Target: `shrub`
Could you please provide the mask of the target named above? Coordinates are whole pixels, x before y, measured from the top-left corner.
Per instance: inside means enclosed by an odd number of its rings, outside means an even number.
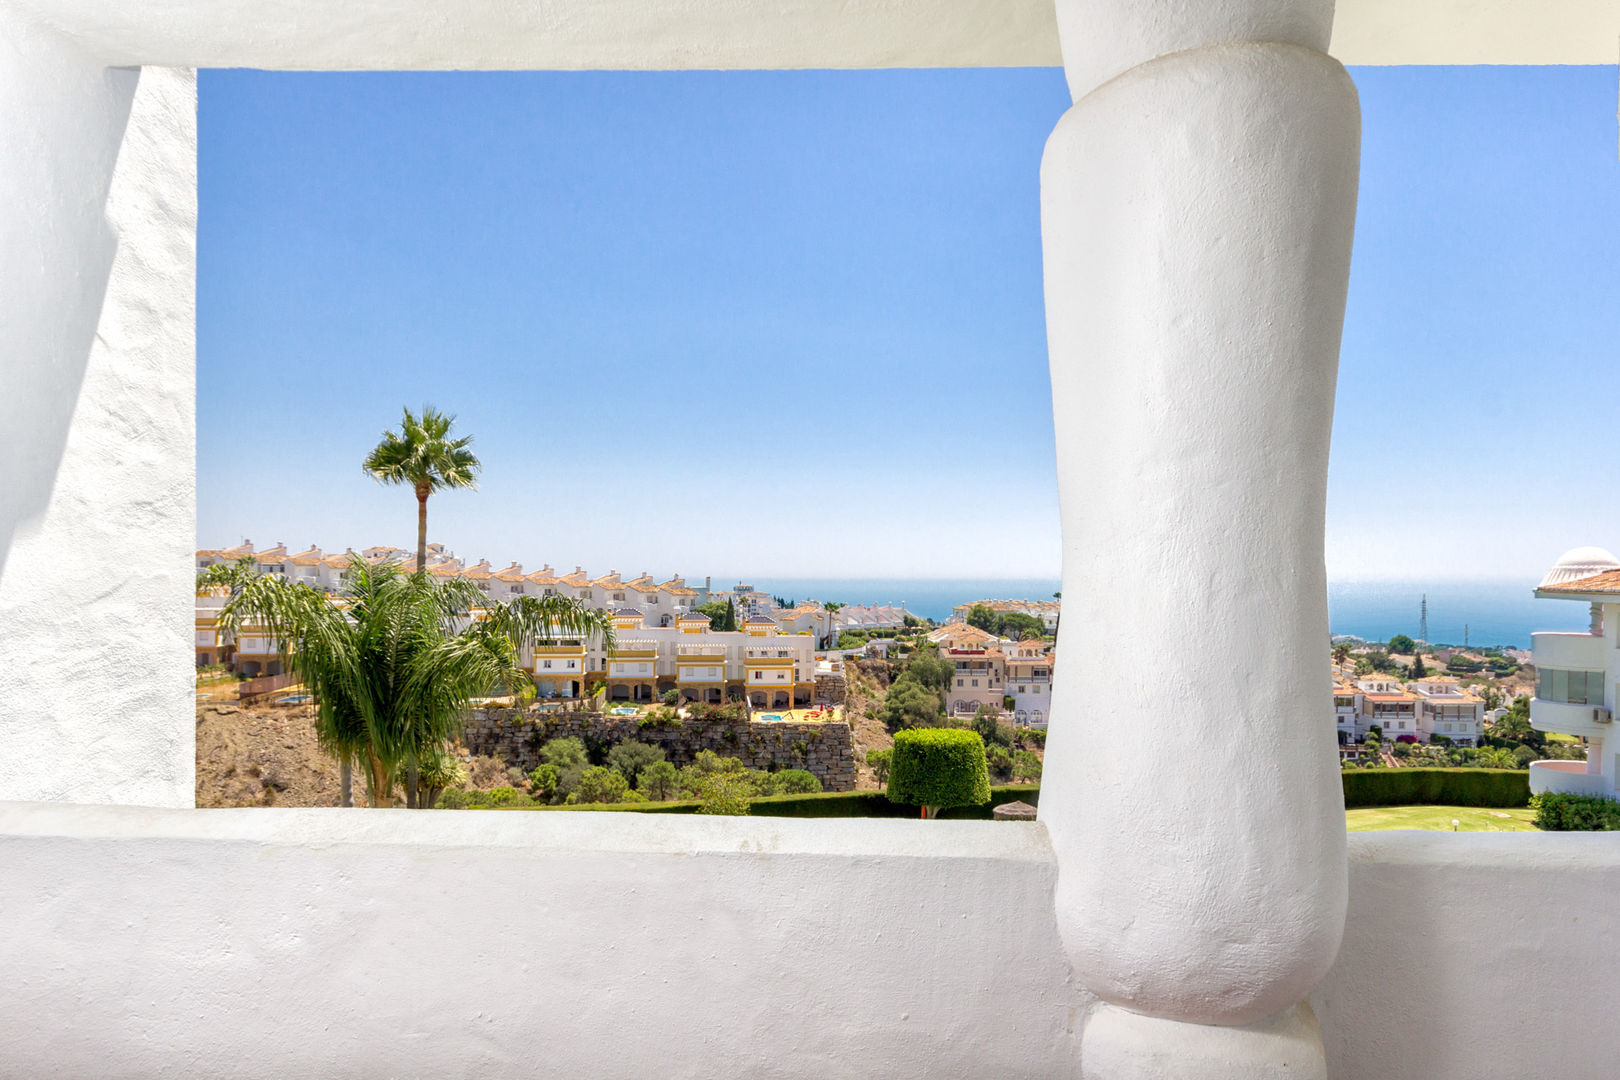
[[[444,790],[439,797],[436,804],[437,808],[446,809],[466,809],[470,804],[469,794],[460,788],[452,787]]]
[[[1041,778],[1043,767],[1042,759],[1032,751],[1020,750],[1013,754],[1012,774],[1015,780],[1030,782],[1039,782]]]
[[[700,814],[742,816],[749,814],[749,801],[753,791],[752,783],[743,771],[714,771],[705,775],[699,786],[698,796],[701,804],[696,812]]]
[[[666,760],[659,760],[648,765],[640,771],[637,783],[637,790],[647,799],[653,801],[665,801],[675,798],[678,793],[678,775],[675,766]]]
[[[617,769],[604,766],[588,766],[581,772],[575,792],[579,802],[596,803],[614,803],[620,801],[628,789],[629,785],[624,775]]]
[[[529,773],[530,783],[535,793],[548,800],[557,793],[560,777],[560,771],[557,766],[550,764],[541,764]]]
[[[555,766],[560,770],[566,770],[574,766],[581,766],[587,763],[587,752],[583,742],[579,738],[566,737],[551,739],[541,747],[540,754],[545,762]]]
[[[873,769],[876,780],[879,784],[886,785],[892,760],[893,752],[890,748],[881,750],[867,750],[865,761]]]
[[[662,696],[663,705],[673,708],[678,706],[680,702],[680,694],[678,690],[673,688],[666,691]]]
[[[687,707],[687,717],[698,722],[733,723],[741,722],[747,717],[741,704],[716,705],[704,703],[695,703]]]
[[[614,746],[608,755],[608,765],[620,771],[629,786],[634,786],[641,771],[656,762],[665,761],[665,751],[649,744],[633,741],[626,741]]]
[[[925,817],[935,817],[942,808],[987,803],[990,798],[990,785],[983,741],[976,732],[947,728],[901,730],[895,737],[888,789],[889,798],[894,802],[921,806]]]
[[[636,790],[628,790],[619,801],[625,803],[646,803],[650,801],[647,796]]]
[[[656,728],[680,728],[684,726],[682,721],[674,708],[656,707],[637,718],[637,725],[639,729]]]
[[[1444,805],[1494,807],[1521,807],[1527,805],[1529,798],[1528,773],[1517,771],[1464,768],[1400,768],[1396,769],[1366,769],[1341,774],[1346,808],[1409,805]]]
[[[788,769],[775,774],[775,789],[778,794],[807,794],[818,793],[823,790],[823,784],[811,772],[801,769]]]
[[[509,786],[502,786],[489,791],[483,802],[492,807],[500,807],[529,805],[533,802],[528,796]]]
[[[1536,826],[1545,831],[1620,831],[1620,801],[1603,797],[1547,792],[1534,798]]]
[[[1012,741],[1012,729],[1000,723],[996,712],[988,707],[981,705],[972,720],[972,729],[979,734],[986,747],[997,746],[1010,748]]]
[[[1013,764],[1013,757],[1006,747],[996,744],[986,744],[985,751],[987,766],[992,773],[1003,775],[1010,774]]]

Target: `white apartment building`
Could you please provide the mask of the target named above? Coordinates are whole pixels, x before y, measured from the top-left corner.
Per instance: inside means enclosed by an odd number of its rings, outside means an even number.
[[[1417,728],[1420,742],[1431,742],[1435,736],[1442,736],[1458,746],[1470,747],[1477,746],[1483,733],[1484,700],[1463,689],[1454,678],[1436,676],[1410,683],[1408,689],[1417,700]]]
[[[784,633],[769,616],[751,616],[739,632],[711,631],[708,617],[700,613],[682,613],[670,627],[647,626],[643,612],[634,608],[614,612],[616,647],[609,653],[599,641],[572,640],[526,650],[522,662],[533,674],[541,700],[574,698],[602,686],[608,703],[649,703],[675,689],[683,700],[716,704],[743,695],[754,708],[790,708],[814,703],[816,660],[813,633]]]
[[[1043,728],[1048,725],[1050,715],[1055,651],[1038,642],[1022,642],[1004,646],[1006,676],[1005,694],[1013,699],[1012,714],[1015,725]]]
[[[1533,633],[1532,650],[1539,682],[1531,704],[1531,724],[1539,730],[1583,737],[1587,746],[1586,762],[1532,761],[1530,779],[1532,792],[1548,791],[1620,797],[1620,740],[1614,736],[1613,715],[1620,702],[1620,575],[1620,560],[1601,548],[1579,548],[1565,554],[1545,576],[1534,592],[1538,598],[1571,600],[1590,604],[1590,626],[1586,633]]]

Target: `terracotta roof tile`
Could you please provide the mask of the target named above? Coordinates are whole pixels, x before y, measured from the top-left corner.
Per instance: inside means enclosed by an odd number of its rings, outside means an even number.
[[[1544,586],[1538,591],[1547,592],[1559,592],[1576,594],[1587,593],[1611,593],[1620,594],[1620,569],[1607,571],[1588,577],[1549,586]]]

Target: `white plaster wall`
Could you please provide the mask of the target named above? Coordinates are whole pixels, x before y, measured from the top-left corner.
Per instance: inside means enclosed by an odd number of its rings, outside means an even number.
[[[1349,912],[1339,958],[1313,996],[1333,1080],[1533,1080],[1608,1080],[1620,1071],[1612,1009],[1620,996],[1620,904],[1620,834],[1471,834],[1392,832],[1351,835]]]
[[[7,477],[0,498],[0,798],[190,806],[194,796],[191,675],[194,423],[195,82],[191,71],[106,69],[48,31],[37,30],[0,5],[0,475]]]
[[[464,68],[646,69],[1057,66],[1061,59],[1052,0],[532,0],[460,0],[450,8],[439,0],[366,0],[336,5],[327,0],[147,0],[8,0],[32,9],[113,63],[321,69]],[[1613,64],[1620,25],[1620,0],[1337,0],[1332,52],[1346,64]],[[1232,6],[1210,0],[1183,8]],[[1119,0],[1096,0],[1099,11]]]
[[[1052,912],[1053,865],[1042,825],[975,822],[733,820],[606,814],[288,810],[194,811],[0,804],[0,909],[8,916],[0,956],[9,991],[0,997],[0,1077],[404,1075],[628,1077],[1074,1077],[1074,1031],[1091,1000],[1068,981]],[[1607,944],[1620,939],[1620,836],[1387,833],[1351,836],[1349,920],[1342,953],[1314,996],[1334,1080],[1599,1080],[1613,1075],[1612,1002],[1620,998],[1620,967]]]
[[[1049,1076],[1073,1054],[1072,1033],[1083,999],[1068,986],[1049,899],[1054,868],[1039,826],[983,822],[733,820],[609,814],[459,812],[175,811],[0,805],[0,905],[8,924],[0,940],[7,990],[0,999],[0,1076],[416,1076],[624,1078]]]

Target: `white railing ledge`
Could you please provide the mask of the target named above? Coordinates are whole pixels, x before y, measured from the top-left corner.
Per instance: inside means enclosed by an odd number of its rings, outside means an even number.
[[[893,819],[810,819],[599,812],[470,810],[417,812],[324,808],[177,809],[127,806],[0,802],[0,842],[21,838],[184,840],[317,848],[350,845],[446,849],[514,849],[533,854],[721,854],[833,856],[1052,862],[1046,830],[1040,823]]]

